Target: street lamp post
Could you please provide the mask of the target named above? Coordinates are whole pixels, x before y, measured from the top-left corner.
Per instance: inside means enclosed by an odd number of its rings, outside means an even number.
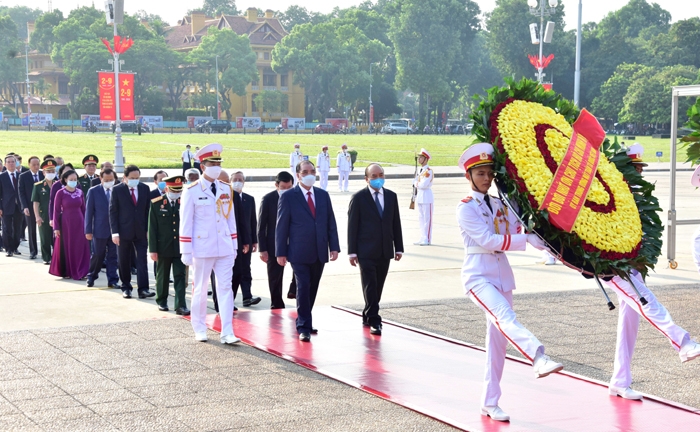
[[[28,130],[31,131],[31,112],[30,89],[30,84],[28,72],[28,41],[25,45],[25,56],[26,78],[27,100],[27,106],[28,110],[27,116]]]
[[[539,0],[539,9],[538,6],[538,0],[528,0],[528,4],[530,8],[530,13],[540,17],[539,34],[539,64],[537,77],[539,82],[542,83],[544,74],[542,65],[543,59],[543,45],[545,42],[545,24],[544,20],[545,16],[553,15],[556,11],[556,7],[558,3],[558,0],[547,0],[549,7],[546,7],[546,3],[545,0]],[[552,22],[547,22],[547,33],[549,38],[551,43],[551,36],[550,32],[554,25]]]
[[[581,58],[582,29],[582,0],[579,0],[578,9],[577,35],[576,42],[575,72],[574,93],[574,103],[578,108],[580,99],[580,84],[581,72],[580,68]]]
[[[217,120],[220,120],[220,110],[219,89],[219,82],[218,61],[218,56],[217,54],[215,58],[216,66],[216,87],[217,107]]]

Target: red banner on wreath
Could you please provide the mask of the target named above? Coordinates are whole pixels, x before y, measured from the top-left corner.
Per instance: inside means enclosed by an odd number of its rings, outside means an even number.
[[[116,120],[115,90],[114,73],[106,72],[98,72],[98,89],[99,97],[100,119],[104,121],[112,121]]]
[[[567,232],[571,232],[578,216],[585,202],[593,180],[595,176],[600,156],[600,147],[605,137],[605,133],[596,118],[584,108],[579,117],[573,125],[573,132],[566,155],[559,165],[549,189],[539,210],[546,209],[549,213],[549,221],[557,227]]]
[[[119,76],[120,108],[120,112],[121,120],[135,120],[134,109],[134,73],[120,73]]]

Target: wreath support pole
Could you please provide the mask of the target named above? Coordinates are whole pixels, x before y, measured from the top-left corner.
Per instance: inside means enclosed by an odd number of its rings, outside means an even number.
[[[599,279],[598,275],[594,275],[594,277],[599,287],[602,291],[607,301],[607,306],[609,310],[614,310],[615,306],[610,299],[607,293]]]
[[[647,305],[647,300],[641,295],[636,286],[636,285],[628,273],[623,274],[623,278],[627,280],[632,286],[639,299],[640,303],[643,305]]]

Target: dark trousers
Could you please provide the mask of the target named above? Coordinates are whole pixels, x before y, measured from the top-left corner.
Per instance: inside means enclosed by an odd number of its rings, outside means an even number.
[[[291,264],[296,281],[297,287],[296,299],[297,305],[297,313],[296,326],[299,333],[304,332],[310,332],[312,329],[312,310],[325,264],[319,261],[312,264]]]
[[[41,245],[41,254],[43,262],[51,262],[53,242],[53,231],[52,227],[48,223],[48,221],[44,221],[38,229],[39,233],[39,238]]]
[[[237,296],[239,285],[241,288],[243,301],[244,300],[252,298],[251,288],[252,284],[251,263],[252,252],[250,250],[247,254],[239,253],[236,257],[234,264],[232,276],[232,287],[234,298]]]
[[[92,246],[93,252],[90,259],[90,267],[87,279],[93,281],[98,279],[103,263],[106,263],[106,272],[109,286],[118,283],[119,279],[117,272],[118,263],[117,256],[117,248],[111,238],[99,238],[93,237]]]
[[[181,307],[186,308],[186,303],[185,296],[187,283],[185,279],[185,266],[182,262],[180,257],[164,257],[159,254],[157,263],[156,276],[156,303],[161,306],[167,307],[167,301],[169,293],[169,278],[172,267],[175,295],[174,302],[174,308],[177,309]]]
[[[13,252],[17,250],[20,243],[20,234],[22,226],[23,217],[23,213],[15,212],[14,214],[10,215],[3,214],[2,218],[3,222],[2,230],[3,234],[3,245],[6,251]]]
[[[276,257],[270,255],[267,264],[267,270],[268,280],[271,302],[271,309],[285,308],[285,304],[283,298],[283,285],[284,267],[279,265],[277,262]],[[294,277],[292,277],[292,281],[290,285],[289,291],[296,294],[296,281]]]
[[[33,211],[30,211],[30,216],[24,216],[25,222],[27,226],[28,230],[28,235],[27,239],[29,244],[30,256],[35,256],[38,254],[37,239],[37,234],[36,219]]]
[[[202,171],[200,162],[194,162],[194,168],[198,170],[200,173],[201,175],[203,171],[203,169]]]
[[[182,175],[185,176],[186,169],[187,170],[192,168],[191,162],[183,162],[182,167]]]
[[[120,244],[118,247],[119,273],[123,291],[131,291],[133,288],[131,284],[131,254],[134,249],[136,250],[135,262],[135,266],[137,270],[137,284],[139,292],[145,292],[149,290],[149,283],[147,263],[147,239],[136,239],[128,240],[120,239]]]
[[[365,304],[363,311],[363,324],[374,326],[381,324],[381,317],[379,314],[379,304],[391,260],[387,259],[363,259],[358,259],[361,273],[361,280]]]

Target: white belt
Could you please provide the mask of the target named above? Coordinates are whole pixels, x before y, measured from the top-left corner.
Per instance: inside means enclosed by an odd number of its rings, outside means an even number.
[[[503,253],[500,251],[495,251],[489,250],[479,246],[467,246],[466,250],[466,254],[468,255],[483,254],[490,254]]]

